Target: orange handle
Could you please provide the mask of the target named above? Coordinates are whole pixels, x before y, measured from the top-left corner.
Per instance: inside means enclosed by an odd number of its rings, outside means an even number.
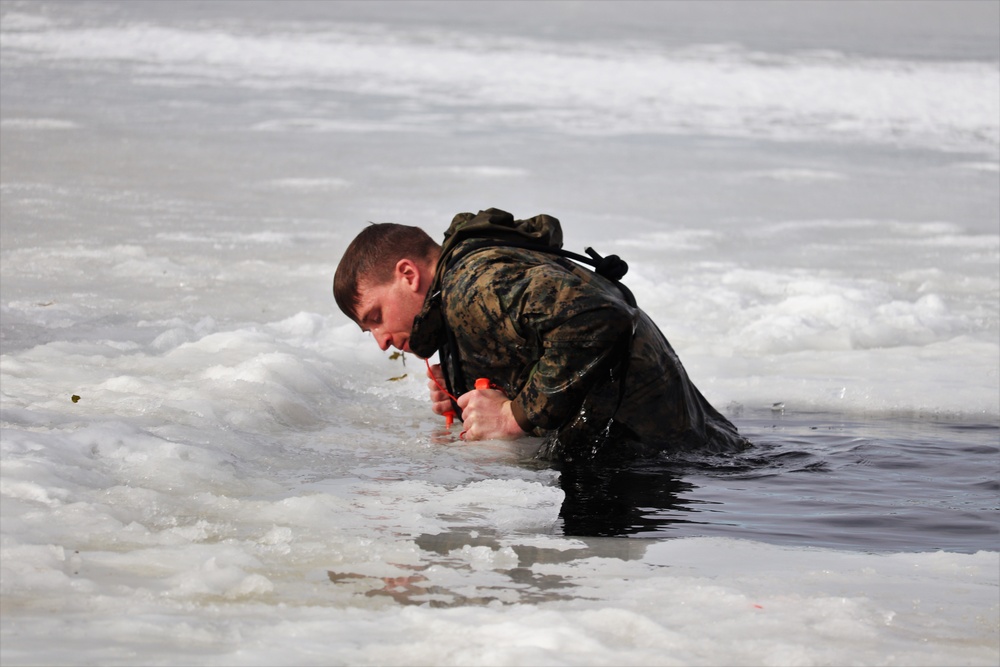
[[[475,382],[475,390],[490,389],[491,387],[491,383],[489,379],[485,378],[478,378]]]

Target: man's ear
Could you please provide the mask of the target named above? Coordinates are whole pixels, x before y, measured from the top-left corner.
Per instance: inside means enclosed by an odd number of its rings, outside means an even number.
[[[423,276],[420,265],[406,257],[398,261],[395,267],[395,276],[397,280],[402,280],[409,289],[415,292],[419,292],[423,284]]]

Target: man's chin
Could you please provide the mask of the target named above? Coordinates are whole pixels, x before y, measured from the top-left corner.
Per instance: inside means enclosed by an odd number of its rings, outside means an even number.
[[[411,350],[408,341],[401,348],[403,352],[410,354],[422,360],[426,358],[418,355]]]

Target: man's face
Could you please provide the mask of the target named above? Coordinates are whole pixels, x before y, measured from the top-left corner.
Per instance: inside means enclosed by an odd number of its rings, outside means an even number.
[[[421,278],[420,268],[406,259],[399,261],[389,282],[375,285],[362,281],[359,286],[358,322],[363,331],[369,331],[382,350],[387,350],[390,346],[409,353],[409,339],[415,318],[422,308],[426,289]]]

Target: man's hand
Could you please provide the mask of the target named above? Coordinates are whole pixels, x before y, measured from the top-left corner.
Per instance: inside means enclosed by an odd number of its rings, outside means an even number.
[[[464,425],[464,438],[469,441],[492,439],[512,440],[527,435],[516,422],[511,410],[511,402],[502,391],[490,389],[481,389],[468,392],[458,398],[458,405],[462,410],[462,418]]]
[[[429,379],[428,386],[430,390],[430,396],[432,404],[432,411],[436,414],[443,415],[447,412],[454,410],[452,403],[447,393],[443,388],[446,386],[443,372],[440,364],[436,364],[428,367],[427,375]]]

